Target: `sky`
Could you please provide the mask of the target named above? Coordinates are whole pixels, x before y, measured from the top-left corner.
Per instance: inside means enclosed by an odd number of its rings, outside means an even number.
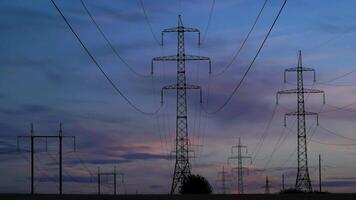
[[[355,127],[353,122],[356,118],[354,100],[356,58],[353,54],[353,47],[356,43],[355,1],[289,0],[259,56],[238,91],[224,108],[214,115],[208,115],[224,103],[242,77],[271,25],[283,1],[279,0],[268,0],[259,20],[245,46],[224,74],[218,75],[232,60],[247,34],[265,0],[216,0],[212,10],[213,0],[141,0],[120,0],[84,1],[86,5],[118,53],[129,66],[144,76],[136,76],[114,53],[90,19],[79,1],[57,0],[57,4],[91,53],[122,92],[137,106],[145,112],[153,112],[160,107],[161,87],[176,82],[176,66],[174,62],[154,63],[154,75],[150,76],[152,57],[176,54],[176,34],[165,35],[163,48],[157,43],[163,29],[177,26],[177,15],[181,14],[185,26],[198,28],[201,32],[202,44],[198,47],[196,34],[186,34],[185,42],[186,54],[209,56],[213,64],[210,76],[207,62],[186,62],[187,83],[201,85],[203,92],[203,103],[199,104],[199,92],[188,91],[188,130],[194,155],[191,159],[192,173],[201,175],[207,178],[217,193],[221,190],[217,175],[224,165],[228,169],[235,166],[235,162],[226,163],[231,151],[239,136],[248,149],[247,155],[253,156],[253,163],[245,162],[250,171],[244,178],[246,193],[259,193],[264,191],[265,176],[269,176],[273,192],[279,192],[282,172],[286,177],[287,187],[293,187],[296,175],[297,128],[294,118],[287,118],[287,127],[284,127],[284,113],[296,110],[296,100],[294,95],[281,96],[276,106],[276,91],[294,88],[296,77],[293,73],[287,75],[287,83],[283,83],[283,72],[285,68],[296,66],[298,49],[303,52],[303,66],[316,68],[317,82],[313,83],[311,74],[305,73],[305,87],[324,90],[327,104],[323,104],[321,95],[306,95],[306,110],[319,112],[319,127],[314,116],[307,116],[307,135],[312,137],[308,143],[308,153],[310,177],[314,188],[318,186],[318,154],[322,156],[324,189],[333,192],[356,192]],[[96,193],[96,174],[98,166],[103,171],[111,172],[116,167],[124,176],[124,184],[119,184],[119,193],[169,193],[174,165],[173,155],[175,130],[176,97],[174,92],[165,92],[163,106],[156,115],[144,115],[131,108],[124,99],[116,93],[86,53],[49,0],[36,1],[4,0],[0,2],[1,45],[0,50],[0,173],[3,180],[0,184],[0,192],[28,193],[30,188],[29,140],[20,140],[20,152],[16,151],[16,135],[30,135],[30,123],[33,121],[36,135],[58,135],[59,122],[63,122],[63,134],[76,136],[77,151],[73,152],[71,140],[66,140],[64,144],[64,193]],[[56,193],[58,189],[58,143],[54,140],[48,140],[48,152],[44,140],[38,140],[35,145],[35,190],[40,193]],[[104,179],[103,193],[113,193],[112,179]],[[236,192],[236,174],[232,174],[230,192]]]

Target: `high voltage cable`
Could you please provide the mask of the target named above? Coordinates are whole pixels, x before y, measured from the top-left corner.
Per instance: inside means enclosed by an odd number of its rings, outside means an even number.
[[[253,162],[255,161],[257,156],[259,153],[266,138],[268,134],[270,127],[270,126],[273,121],[274,117],[276,113],[277,107],[278,106],[276,103],[273,109],[272,114],[262,134],[259,142],[258,142],[256,147],[257,149],[254,153],[254,155],[252,161]]]
[[[338,133],[337,133],[334,131],[332,131],[322,126],[319,126],[319,128],[320,128],[328,133],[333,135],[336,136],[349,140],[354,141],[356,141],[356,139],[354,138],[347,137]]]
[[[288,162],[297,151],[297,148],[294,149],[294,150],[283,163],[281,166],[283,168]],[[314,135],[315,134],[318,127],[319,126],[315,126],[315,127],[312,133],[308,139],[307,137],[307,145],[310,141],[310,140]],[[311,125],[308,131],[309,132],[311,130],[312,126]],[[314,123],[315,125],[316,121],[315,119]]]
[[[342,106],[341,107],[328,104],[325,104],[331,107],[333,107],[336,109],[326,110],[320,113],[328,113],[338,111],[354,112],[356,112],[356,111],[355,111],[344,109],[350,107],[356,104],[356,102],[353,102],[353,103]]]
[[[337,80],[345,77],[356,72],[356,70],[352,70],[346,73],[330,79],[328,80],[322,81],[318,81],[315,83],[312,84],[315,85],[313,84],[319,85],[317,84],[322,85],[337,86],[350,86],[355,84],[343,85],[339,85],[331,84],[327,84],[333,82]],[[288,82],[286,83],[292,84],[294,83]]]
[[[94,17],[91,13],[87,7],[84,2],[84,0],[80,0],[81,3],[83,7],[93,23],[96,27],[109,46],[114,53],[129,70],[138,76],[144,77],[148,77],[152,75],[148,75],[142,74],[133,69],[127,62],[118,52],[110,41],[109,39],[103,31],[100,26],[97,22]]]
[[[345,77],[355,72],[356,72],[356,70],[353,70],[351,71],[336,77],[328,80],[326,81],[317,82],[316,84],[322,84],[329,83],[334,81]]]
[[[310,141],[316,143],[324,145],[337,146],[356,146],[356,143],[351,144],[347,144],[333,143],[328,143],[317,141],[319,140],[310,139]]]
[[[317,45],[309,49],[312,50],[317,49],[337,39],[341,37],[350,32],[356,28],[356,25],[353,25],[353,26],[347,29],[341,33],[331,38],[330,38],[324,42]]]
[[[151,33],[154,39],[157,43],[158,45],[162,45],[160,41],[158,39],[154,33],[153,29],[148,17],[147,13],[145,9],[144,4],[142,0],[139,0],[139,2],[141,6],[146,22],[148,25]]]
[[[287,0],[284,0],[284,2],[281,7],[270,28],[264,39],[259,48],[257,52],[249,66],[245,73],[243,75],[239,82],[237,84],[233,91],[229,96],[225,102],[219,107],[214,111],[209,114],[215,114],[222,110],[230,101],[237,91],[241,86],[244,80],[247,76],[257,58],[265,44],[277,21],[285,6],[287,2]]]
[[[201,44],[203,44],[205,42],[207,35],[211,22],[212,17],[215,5],[215,0],[212,0],[212,4],[210,8],[210,12],[209,14],[207,26],[206,26],[202,40],[200,43]]]
[[[217,73],[212,75],[214,77],[218,77],[225,73],[226,72],[228,68],[230,68],[240,53],[244,47],[251,34],[255,27],[265,7],[268,0],[265,0],[263,5],[260,10],[254,22],[245,38],[242,43],[239,49],[237,50],[232,59],[221,71]]]
[[[134,104],[132,102],[129,98],[125,96],[125,95],[116,85],[107,74],[103,69],[101,65],[97,62],[93,55],[92,55],[88,49],[84,44],[78,35],[68,21],[57,5],[54,1],[55,0],[51,0],[52,3],[63,19],[71,31],[75,36],[78,41],[84,49],[93,62],[97,67],[100,71],[105,77],[109,83],[118,94],[134,109],[138,112],[142,114],[149,115],[154,115],[158,113],[161,107],[160,107],[156,110],[153,112],[146,112],[141,109]]]

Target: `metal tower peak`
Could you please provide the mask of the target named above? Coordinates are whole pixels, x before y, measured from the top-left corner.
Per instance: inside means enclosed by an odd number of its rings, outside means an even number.
[[[183,24],[181,15],[178,15],[178,27],[184,27]]]

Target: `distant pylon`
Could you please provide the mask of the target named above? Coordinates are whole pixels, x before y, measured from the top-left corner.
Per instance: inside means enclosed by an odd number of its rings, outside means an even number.
[[[217,183],[221,183],[221,193],[223,194],[227,194],[229,186],[227,185],[228,181],[230,183],[231,181],[230,176],[227,174],[229,173],[225,171],[225,167],[223,165],[222,170],[223,171],[218,172],[218,179],[216,181]]]
[[[173,28],[164,29],[162,32],[162,46],[163,44],[163,33],[177,32],[177,38],[178,42],[176,55],[164,56],[156,57],[152,59],[152,67],[151,71],[153,74],[153,61],[177,61],[177,79],[176,84],[169,85],[162,88],[161,95],[161,103],[163,103],[163,90],[176,90],[177,99],[176,112],[177,110],[176,122],[175,157],[175,165],[172,183],[171,188],[171,194],[175,193],[176,189],[191,172],[191,167],[189,161],[189,140],[187,122],[187,102],[186,89],[196,89],[200,90],[200,102],[202,102],[202,94],[201,87],[199,86],[188,84],[186,82],[186,78],[185,61],[205,60],[209,61],[209,73],[211,73],[211,65],[210,58],[201,56],[189,55],[185,55],[185,42],[184,38],[185,32],[197,32],[199,35],[199,45],[200,43],[200,33],[198,29],[194,28],[188,28],[183,26],[182,20],[180,14],[178,17],[178,26]]]
[[[286,83],[286,72],[297,72],[297,89],[292,89],[280,91],[277,92],[277,105],[278,103],[278,96],[282,94],[297,94],[297,111],[285,114],[285,126],[286,124],[286,116],[297,116],[297,129],[298,133],[297,148],[298,156],[297,154],[298,162],[297,175],[296,179],[295,188],[298,190],[306,191],[308,192],[312,191],[312,187],[309,174],[308,165],[307,151],[306,124],[306,115],[315,115],[318,122],[318,113],[314,112],[309,112],[305,111],[305,103],[304,99],[305,93],[323,93],[323,103],[325,103],[325,95],[324,91],[312,89],[308,89],[304,88],[303,77],[303,71],[309,71],[314,72],[314,81],[316,81],[315,71],[313,68],[309,68],[303,67],[302,60],[302,55],[300,50],[298,56],[298,63],[297,67],[289,68],[285,70],[284,75],[284,80]]]
[[[59,145],[59,152],[58,150],[59,156],[59,194],[63,194],[63,172],[62,174],[63,168],[63,139],[68,138],[69,138],[73,139],[73,148],[75,152],[76,150],[76,140],[75,136],[64,136],[63,133],[62,127],[62,123],[60,123],[59,130],[59,134],[58,136],[50,135],[35,135],[33,123],[31,123],[31,127],[30,136],[17,136],[17,146],[18,152],[20,149],[20,139],[22,138],[26,138],[30,139],[31,151],[30,149],[31,155],[31,194],[35,193],[34,188],[35,190],[34,183],[35,178],[34,171],[34,167],[35,143],[35,139],[46,139],[46,152],[48,148],[47,145],[47,139],[49,138],[53,138],[58,139]]]
[[[244,193],[243,174],[243,169],[249,170],[248,168],[243,166],[243,160],[246,159],[250,159],[250,163],[252,163],[252,159],[251,156],[244,156],[242,153],[242,149],[245,149],[245,153],[247,153],[247,146],[241,145],[241,141],[240,137],[239,137],[237,145],[232,146],[231,151],[231,155],[232,156],[228,157],[228,164],[230,159],[237,159],[237,171],[238,177],[237,179],[238,183],[237,185],[238,189],[238,194],[242,194]],[[234,152],[233,149],[234,149],[237,148],[238,152],[237,156],[234,156]],[[232,168],[232,170],[235,169],[236,169],[236,168]]]
[[[268,176],[266,176],[265,189],[265,194],[270,194],[270,185],[269,181]]]

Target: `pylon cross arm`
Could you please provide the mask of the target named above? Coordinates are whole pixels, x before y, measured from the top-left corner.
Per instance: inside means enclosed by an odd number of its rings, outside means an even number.
[[[295,112],[290,112],[285,114],[284,119],[284,125],[286,128],[286,120],[287,116],[296,116],[300,115],[298,116],[307,115],[315,115],[317,120],[317,127],[319,124],[319,114],[315,112],[306,112],[308,111],[301,113],[297,111],[293,111]]]
[[[206,60],[210,61],[210,58],[209,57],[193,55],[184,55],[182,58],[176,55],[170,55],[166,56],[161,56],[155,57],[151,60],[154,61],[176,61],[180,60],[180,59],[189,61],[190,60]]]
[[[293,67],[285,69],[286,72],[291,72],[300,70],[305,71],[315,71],[315,69],[314,68],[300,67]]]
[[[313,72],[313,81],[316,82],[316,74],[315,69],[311,68],[303,67],[291,67],[293,68],[289,68],[285,69],[284,74],[284,81],[286,84],[286,74],[287,72],[291,72],[304,71]]]
[[[323,104],[325,104],[325,92],[321,90],[313,89],[312,89],[305,88],[301,90],[295,89],[290,89],[286,90],[278,91],[276,95],[276,104],[278,104],[278,100],[280,95],[287,94],[292,94],[305,93],[322,94],[323,94]]]
[[[166,90],[172,90],[189,89],[195,89],[199,90],[200,94],[200,103],[202,103],[202,91],[201,87],[196,85],[186,84],[183,86],[179,86],[176,84],[171,84],[173,85],[164,86],[161,91],[161,103],[163,103],[163,91]]]
[[[170,55],[166,56],[162,56],[154,57],[151,62],[151,74],[153,74],[154,70],[154,62],[157,61],[180,61],[178,60],[187,61],[191,61],[204,60],[209,62],[209,73],[211,73],[211,61],[209,57],[202,56],[190,55],[184,55],[182,58],[176,55]]]
[[[198,32],[198,33],[200,32],[199,29],[195,28],[183,27],[174,27],[172,28],[168,28],[163,30],[162,33],[177,32]]]

